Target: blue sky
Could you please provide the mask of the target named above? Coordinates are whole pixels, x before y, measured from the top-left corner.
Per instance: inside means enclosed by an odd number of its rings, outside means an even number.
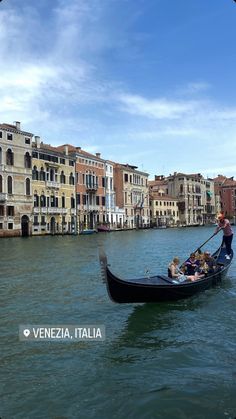
[[[44,142],[56,145],[70,143],[79,146],[92,153],[101,152],[103,158],[137,165],[139,169],[149,172],[151,178],[156,174],[167,175],[177,170],[188,173],[199,172],[206,176],[215,176],[219,173],[231,176],[236,174],[236,3],[232,0],[39,0],[3,0],[0,4],[0,122],[12,123],[15,119],[22,122],[22,128],[40,136]]]

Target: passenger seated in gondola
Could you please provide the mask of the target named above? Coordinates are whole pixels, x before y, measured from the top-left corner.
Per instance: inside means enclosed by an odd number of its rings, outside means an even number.
[[[208,268],[208,273],[214,273],[216,269],[216,261],[211,255],[209,251],[205,251],[203,255],[204,259],[205,262]]]
[[[199,273],[195,273],[194,275],[185,275],[181,269],[179,267],[179,258],[177,257],[175,257],[169,265],[168,270],[168,277],[174,280],[172,281],[175,282],[175,281],[179,283],[186,281],[195,281],[203,277],[203,275]]]
[[[195,253],[191,253],[189,258],[187,260],[183,265],[184,272],[188,275],[194,275],[199,265],[199,259],[197,259]]]

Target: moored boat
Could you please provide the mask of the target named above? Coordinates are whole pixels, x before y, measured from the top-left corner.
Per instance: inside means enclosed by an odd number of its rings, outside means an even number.
[[[212,256],[215,258],[217,267],[215,271],[204,276],[204,277],[193,282],[187,281],[178,283],[178,282],[164,275],[158,275],[147,278],[131,279],[128,280],[119,278],[113,274],[108,265],[106,256],[104,252],[100,251],[100,262],[103,279],[105,280],[109,296],[114,302],[121,303],[141,303],[167,301],[183,299],[190,297],[215,285],[220,282],[225,277],[233,259],[233,250],[229,259],[225,259],[226,253],[225,248],[220,247]]]
[[[105,224],[102,224],[97,226],[97,231],[100,232],[110,232],[110,228],[109,226]]]
[[[85,230],[81,230],[79,234],[82,235],[87,235],[92,234],[98,232],[94,229],[83,229]]]

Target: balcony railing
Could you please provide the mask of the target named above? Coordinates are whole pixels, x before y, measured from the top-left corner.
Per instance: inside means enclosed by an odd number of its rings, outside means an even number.
[[[49,207],[34,207],[33,210],[34,213],[37,214],[41,213],[42,214],[67,214],[68,209],[67,208]]]
[[[59,182],[51,181],[46,181],[46,186],[49,187],[50,187],[58,189],[60,188],[60,184]]]
[[[96,183],[87,183],[86,186],[86,190],[89,191],[97,191],[98,187],[98,184]]]
[[[0,193],[0,202],[5,202],[7,199],[7,193]]]

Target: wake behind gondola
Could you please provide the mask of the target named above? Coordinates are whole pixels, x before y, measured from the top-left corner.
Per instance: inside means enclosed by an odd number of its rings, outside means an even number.
[[[130,279],[128,280],[119,278],[113,274],[108,266],[107,258],[104,252],[100,250],[100,262],[103,279],[105,280],[109,296],[114,302],[121,303],[141,303],[167,301],[177,300],[190,297],[215,285],[220,282],[225,277],[233,259],[233,250],[229,259],[225,259],[226,252],[225,248],[220,247],[212,256],[215,258],[217,266],[214,273],[208,274],[204,277],[193,282],[186,281],[184,282],[178,283],[167,276],[162,275],[158,275],[148,278]]]

